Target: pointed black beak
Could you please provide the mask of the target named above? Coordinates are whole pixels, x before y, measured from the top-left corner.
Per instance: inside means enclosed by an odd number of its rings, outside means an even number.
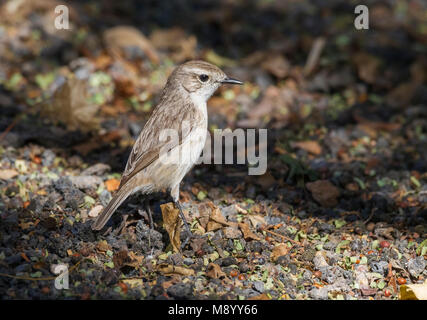
[[[230,78],[227,77],[227,78],[221,81],[221,83],[226,84],[226,83],[229,84],[237,84],[241,85],[244,83],[241,81],[236,79]]]

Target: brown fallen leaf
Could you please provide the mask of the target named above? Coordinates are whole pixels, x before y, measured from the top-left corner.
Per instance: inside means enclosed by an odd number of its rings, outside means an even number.
[[[293,148],[297,148],[302,149],[306,151],[315,155],[320,155],[322,152],[322,148],[318,142],[316,141],[301,141],[299,142],[292,142],[291,145]]]
[[[160,264],[159,266],[158,264],[157,271],[158,271],[165,275],[172,275],[177,274],[187,276],[194,275],[195,273],[193,269],[177,266],[166,264]]]
[[[160,206],[162,213],[163,220],[164,226],[169,236],[174,252],[180,252],[181,243],[180,238],[181,224],[181,220],[179,217],[179,210],[171,203],[167,203]]]
[[[307,189],[311,192],[314,199],[320,204],[325,207],[332,207],[337,205],[340,193],[339,189],[335,186],[328,180],[317,180],[319,181],[311,182],[306,184]]]
[[[283,55],[275,53],[277,54],[267,55],[261,65],[262,68],[275,76],[280,79],[282,79],[286,77],[289,73],[290,68],[290,64],[287,59],[283,57]]]
[[[156,30],[150,35],[150,39],[153,45],[158,49],[163,50],[167,50],[172,51],[171,57],[174,61],[178,62],[182,62],[185,60],[190,60],[196,57],[197,42],[197,38],[192,35],[187,35],[183,29],[178,27],[174,27],[174,28],[162,30]]]
[[[119,26],[108,29],[104,32],[103,37],[104,44],[107,49],[111,55],[117,58],[121,58],[122,54],[123,54],[122,50],[127,47],[137,47],[141,49],[146,55],[150,60],[153,64],[158,64],[160,60],[157,53],[155,49],[149,40],[137,29],[131,26]]]
[[[225,219],[221,212],[222,211],[211,202],[208,202],[208,207],[209,205],[211,209],[210,220],[219,223],[223,225],[228,226],[230,225]]]
[[[357,68],[359,78],[368,83],[371,84],[375,83],[378,75],[381,63],[380,59],[374,56],[364,52],[360,52],[355,54],[353,60]]]
[[[120,184],[120,180],[113,178],[104,182],[105,185],[108,191],[116,191],[118,189]]]
[[[69,130],[75,130],[88,131],[98,128],[99,120],[95,116],[99,109],[99,106],[89,101],[88,92],[88,85],[87,80],[73,78],[69,78],[63,85],[54,92],[52,99],[41,104],[41,115],[50,119],[54,122],[61,122],[65,124]]]
[[[260,240],[260,239],[256,234],[251,231],[249,225],[245,223],[239,223],[238,225],[242,232],[245,240],[247,241],[254,240]]]
[[[422,284],[412,284],[404,285],[400,286],[400,290],[399,299],[402,300],[427,300],[427,280]]]
[[[111,248],[105,240],[104,240],[97,242],[96,249],[100,252],[105,252],[111,249]]]
[[[271,175],[271,173],[267,171],[266,173],[262,175],[257,177],[256,182],[257,184],[261,185],[261,187],[265,189],[268,189],[277,183],[276,182],[275,178]]]
[[[399,129],[402,125],[399,123],[382,122],[378,121],[372,121],[365,118],[360,115],[356,112],[354,112],[353,115],[354,119],[360,124],[370,128],[371,129],[376,130],[391,131]]]
[[[18,172],[16,170],[12,169],[2,169],[4,170],[0,170],[0,179],[5,180],[11,179],[17,176],[18,174]]]
[[[252,297],[247,299],[248,300],[271,300],[269,296],[265,293],[255,296]]]
[[[221,269],[221,267],[217,264],[211,262],[207,267],[207,271],[206,274],[208,277],[216,279],[219,278],[225,277],[226,275]]]
[[[283,243],[280,244],[274,247],[271,254],[271,258],[274,263],[280,256],[282,256],[286,255],[289,251],[289,249],[287,245]]]

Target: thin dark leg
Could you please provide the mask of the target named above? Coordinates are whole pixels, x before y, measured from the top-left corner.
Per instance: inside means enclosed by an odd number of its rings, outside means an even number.
[[[184,248],[190,239],[193,235],[191,231],[191,229],[184,216],[182,208],[178,200],[174,202],[175,206],[179,209],[180,216],[182,220],[188,235],[181,247],[182,248]]]
[[[151,201],[147,200],[145,202],[145,209],[148,214],[149,220],[150,229],[148,233],[148,244],[151,249],[151,254],[153,253],[153,249],[154,249],[151,244],[151,231],[152,229],[153,231],[154,227],[153,221],[152,214],[150,206],[150,202]]]
[[[150,202],[151,201],[147,200],[146,205],[146,210],[148,214],[149,218],[150,229],[154,230],[154,224],[152,215],[152,211],[150,206]]]

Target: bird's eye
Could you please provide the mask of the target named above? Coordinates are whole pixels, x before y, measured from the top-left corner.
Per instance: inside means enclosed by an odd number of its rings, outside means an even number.
[[[206,82],[209,78],[209,76],[205,74],[201,74],[199,77],[199,78],[202,82]]]

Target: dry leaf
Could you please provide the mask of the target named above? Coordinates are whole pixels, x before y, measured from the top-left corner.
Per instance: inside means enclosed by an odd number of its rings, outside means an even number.
[[[248,217],[251,223],[254,228],[257,228],[258,224],[265,225],[266,225],[265,218],[263,216],[259,215],[248,215]]]
[[[173,203],[167,203],[160,206],[162,213],[163,220],[164,226],[169,236],[174,252],[180,252],[181,243],[180,238],[181,224],[181,220],[179,217],[179,210],[174,207]]]
[[[107,242],[104,240],[97,242],[96,249],[100,252],[105,252],[111,249]]]
[[[206,275],[211,278],[217,279],[218,278],[225,277],[226,275],[221,269],[219,265],[214,263],[210,263],[207,267],[207,270]]]
[[[371,84],[375,83],[378,75],[379,69],[381,62],[381,60],[374,56],[363,52],[361,53],[357,53],[354,57],[354,63],[356,64],[359,78],[366,82]]]
[[[400,290],[399,299],[402,300],[427,300],[427,280],[422,284],[416,284],[404,285],[400,286]]]
[[[322,148],[317,141],[301,141],[299,142],[292,142],[291,145],[294,148],[299,148],[304,150],[315,155],[320,155],[322,152]]]
[[[12,169],[3,169],[5,170],[0,170],[0,179],[5,180],[11,179],[17,176],[18,174],[18,172],[16,170]]]
[[[137,47],[141,49],[146,55],[152,63],[159,64],[159,58],[157,53],[155,49],[149,40],[137,29],[133,27],[129,26],[118,26],[109,29],[104,32],[103,37],[104,43],[107,49],[111,55],[117,58],[121,58],[122,54],[122,50],[127,47]]]
[[[160,264],[157,269],[157,271],[158,271],[165,275],[170,275],[177,274],[186,276],[190,276],[195,274],[194,270],[188,268],[177,266],[166,264]]]
[[[290,69],[290,65],[289,63],[282,55],[278,54],[272,54],[274,55],[270,55],[266,56],[264,61],[261,65],[262,68],[275,76],[280,79],[285,78],[288,74]]]
[[[143,279],[140,279],[137,278],[133,279],[124,279],[120,281],[122,281],[126,284],[132,288],[138,287],[143,285]]]
[[[221,212],[222,211],[211,202],[208,202],[208,207],[209,205],[211,209],[210,220],[211,220],[220,224],[228,226],[230,225],[225,219]]]
[[[104,183],[108,191],[110,191],[110,192],[118,190],[120,183],[121,182],[117,179],[113,178],[106,181]]]
[[[260,176],[256,179],[256,183],[258,183],[262,188],[266,190],[276,184],[276,181],[274,177],[267,171],[266,173]]]
[[[153,45],[157,48],[163,50],[168,50],[172,51],[171,57],[174,61],[178,62],[182,62],[186,60],[191,60],[196,57],[197,39],[194,35],[188,36],[183,29],[178,27],[174,27],[174,28],[162,30],[156,30],[150,35],[150,39]]]
[[[244,238],[246,241],[253,240],[260,240],[260,239],[256,234],[251,231],[249,226],[245,223],[238,223],[239,227],[243,233]]]
[[[87,91],[87,81],[82,79],[71,78],[55,91],[51,100],[43,104],[42,105],[41,114],[46,117],[50,118],[54,122],[60,121],[65,124],[69,130],[74,130],[89,131],[98,127],[99,120],[95,116],[100,106],[89,102]]]
[[[252,297],[247,299],[248,300],[271,300],[269,296],[266,294],[265,293],[255,296]]]
[[[289,249],[287,245],[283,243],[280,244],[274,247],[272,251],[271,256],[272,261],[276,261],[280,256],[283,256],[287,254],[289,250]]]
[[[311,192],[314,199],[324,207],[331,207],[336,206],[338,202],[337,198],[339,197],[340,193],[339,189],[335,186],[328,180],[317,180],[319,181],[311,182],[306,184],[307,189]]]

